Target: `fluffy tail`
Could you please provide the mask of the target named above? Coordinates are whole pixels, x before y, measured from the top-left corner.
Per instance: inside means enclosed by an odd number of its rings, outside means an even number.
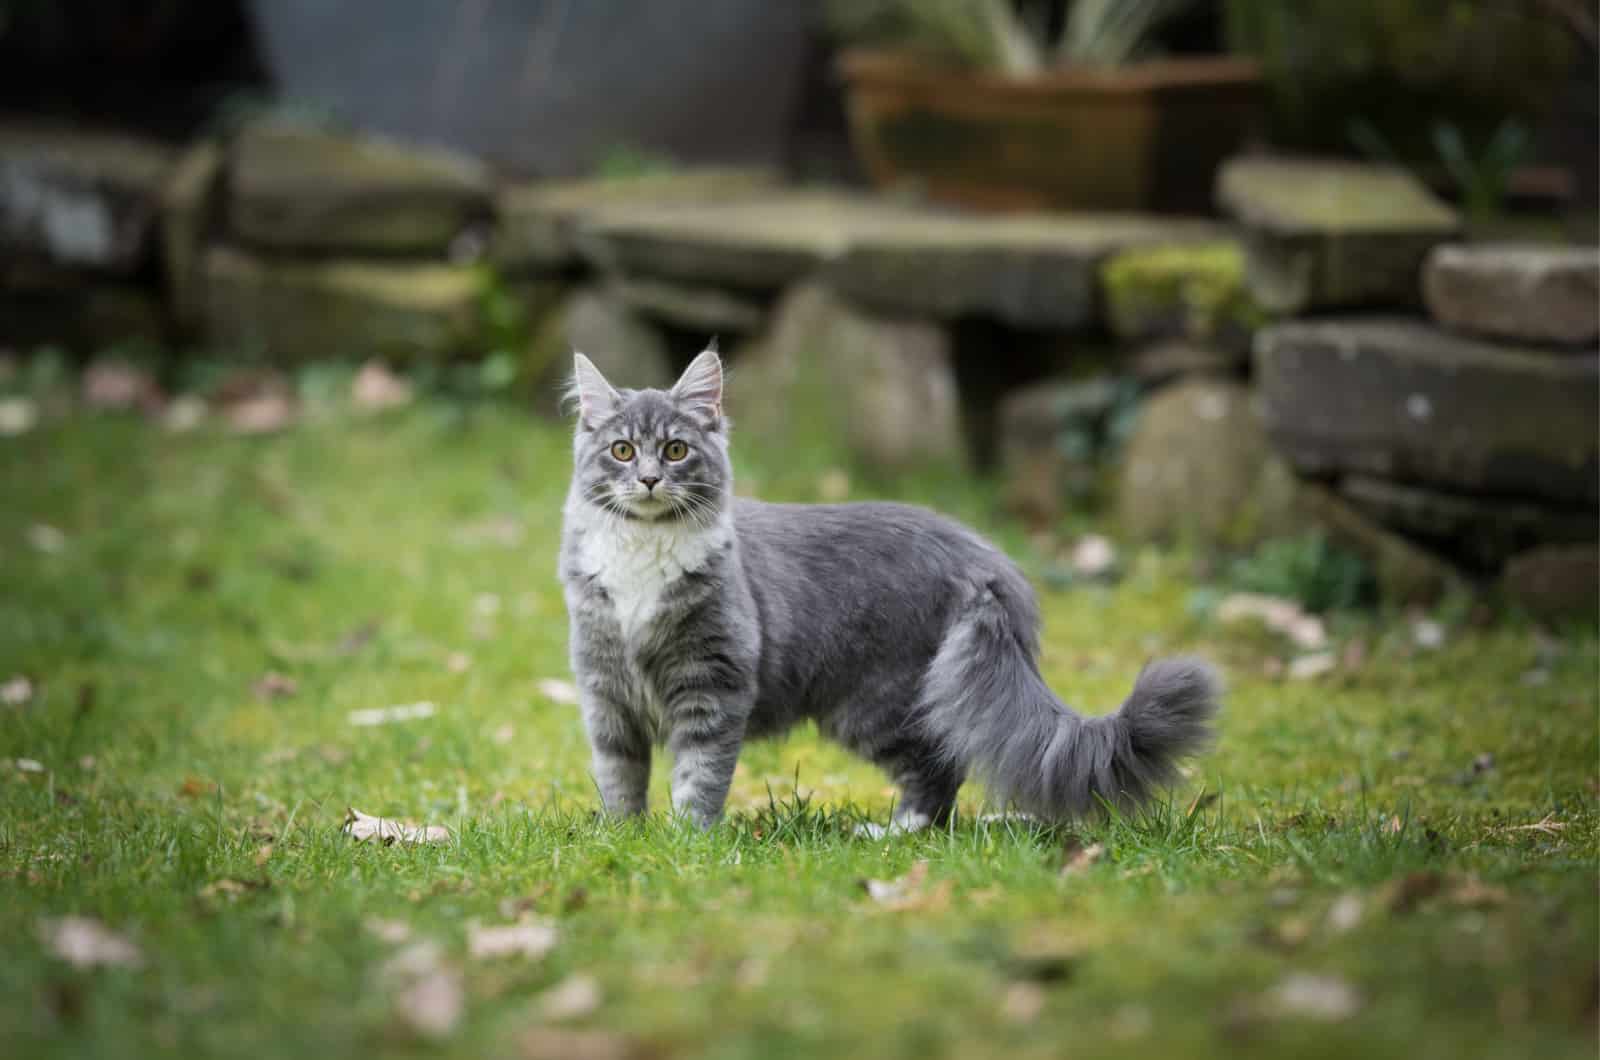
[[[1210,745],[1221,693],[1220,680],[1211,665],[1197,658],[1176,657],[1148,663],[1117,713],[1088,719],[1065,706],[1044,682],[1035,664],[1032,626],[1018,628],[1019,622],[1031,620],[1031,605],[997,599],[994,585],[953,625],[925,678],[922,718],[946,756],[979,774],[994,796],[1051,821],[1085,816],[1108,804],[1124,811],[1136,809],[1174,779],[1178,760]]]

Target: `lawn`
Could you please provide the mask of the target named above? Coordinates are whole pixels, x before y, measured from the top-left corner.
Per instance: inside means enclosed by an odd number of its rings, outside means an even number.
[[[265,439],[83,417],[0,442],[0,676],[12,701],[0,707],[0,1052],[7,1056],[907,1056],[1595,1056],[1597,1025],[1597,670],[1595,628],[1546,630],[1454,600],[1434,615],[1444,637],[1418,636],[1417,616],[1355,612],[1331,617],[1339,669],[1307,681],[1282,674],[1288,645],[1260,627],[1217,622],[1185,556],[1126,550],[1116,586],[1044,587],[1045,667],[1053,686],[1091,713],[1115,706],[1148,656],[1190,650],[1215,658],[1231,684],[1220,743],[1166,803],[1144,817],[1055,830],[979,820],[982,792],[969,788],[950,830],[870,841],[854,826],[887,817],[893,796],[882,775],[804,732],[745,752],[724,825],[702,835],[659,814],[639,823],[600,820],[576,710],[565,702],[565,617],[553,569],[569,446],[564,430],[491,405],[473,413],[431,399],[379,419],[332,416]],[[908,495],[976,521],[1030,565],[1034,547],[996,515],[986,486],[939,482],[867,485],[857,478],[851,496]],[[744,489],[795,500],[841,489],[811,454],[742,465]],[[61,960],[51,940],[63,916],[91,917],[134,948],[92,969]],[[340,832],[347,807],[450,829],[443,843],[361,844]],[[422,703],[432,716],[356,726],[352,712]],[[499,938],[529,951],[497,957],[473,951]],[[665,804],[665,770],[657,764],[653,804]]]

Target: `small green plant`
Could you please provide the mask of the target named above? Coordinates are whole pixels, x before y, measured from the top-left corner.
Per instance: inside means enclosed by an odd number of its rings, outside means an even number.
[[[1370,604],[1376,597],[1375,580],[1368,566],[1360,557],[1333,544],[1319,531],[1298,536],[1269,540],[1233,563],[1227,580],[1237,588],[1296,600],[1309,610],[1319,612],[1342,610]]]
[[[1492,220],[1503,213],[1512,175],[1527,155],[1532,140],[1527,127],[1513,119],[1506,119],[1493,132],[1481,152],[1474,156],[1460,125],[1438,121],[1432,126],[1431,137],[1442,167],[1455,185],[1468,217],[1477,222]],[[1371,121],[1359,118],[1350,125],[1349,137],[1356,147],[1372,159],[1396,165],[1405,165],[1399,155]]]
[[[835,35],[843,40],[926,53],[956,64],[1020,77],[1036,74],[1051,66],[1120,66],[1147,54],[1154,29],[1193,5],[1194,0],[1075,0],[1066,9],[1064,19],[1052,18],[1056,4],[1033,4],[1021,15],[1009,0],[829,0],[826,17]]]

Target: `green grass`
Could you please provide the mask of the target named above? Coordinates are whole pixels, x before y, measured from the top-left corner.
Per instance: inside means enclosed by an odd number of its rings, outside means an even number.
[[[274,439],[168,434],[127,420],[80,420],[0,443],[0,679],[22,672],[38,685],[32,703],[0,709],[0,759],[33,758],[44,772],[0,769],[0,1047],[5,1056],[520,1056],[543,991],[580,972],[599,981],[600,1006],[570,1022],[635,1037],[644,1049],[675,1056],[1593,1056],[1596,1042],[1597,638],[1592,627],[1545,635],[1512,619],[1477,625],[1452,612],[1443,648],[1419,650],[1404,615],[1336,617],[1336,640],[1363,646],[1360,666],[1310,683],[1268,676],[1287,649],[1262,631],[1218,626],[1204,616],[1182,557],[1133,553],[1118,587],[1045,591],[1045,669],[1055,688],[1093,712],[1114,706],[1147,656],[1188,649],[1216,658],[1232,684],[1221,743],[1166,804],[1143,818],[1055,831],[971,823],[982,793],[964,793],[965,820],[948,831],[869,842],[853,833],[863,816],[884,820],[893,797],[882,776],[807,732],[745,752],[724,827],[700,835],[665,820],[599,821],[575,711],[541,696],[539,679],[566,677],[564,615],[553,567],[568,462],[565,432],[494,408],[463,424],[427,402],[393,418],[316,422]],[[396,1019],[397,989],[380,971],[395,949],[364,927],[373,916],[405,922],[464,974],[466,1012],[452,1035],[421,1040]],[[41,945],[39,923],[70,912],[99,918],[138,943],[145,968],[71,969]],[[525,910],[558,923],[559,943],[542,959],[471,959],[468,923],[502,924]],[[452,843],[419,847],[357,845],[338,833],[345,806],[450,826]],[[1358,1008],[1326,1022],[1281,1009],[1273,990],[1295,973],[1341,980],[1358,994]],[[985,486],[934,482],[898,487],[980,523],[1024,557],[1019,535],[994,520]],[[744,484],[769,496],[814,499],[814,469],[742,467]],[[877,905],[860,881],[899,878],[925,859],[928,881],[901,911]],[[349,711],[424,700],[438,705],[434,718],[373,728],[351,727]],[[269,670],[295,679],[294,695],[262,701],[251,688]],[[27,543],[36,523],[67,535],[57,553]],[[1363,915],[1341,931],[1328,916],[1340,898]],[[1097,843],[1099,860],[1063,873],[1075,851]]]

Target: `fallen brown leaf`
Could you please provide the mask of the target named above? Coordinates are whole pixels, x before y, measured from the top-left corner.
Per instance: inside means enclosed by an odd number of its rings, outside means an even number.
[[[138,947],[123,935],[116,933],[94,918],[74,916],[42,921],[39,927],[40,940],[54,956],[78,968],[109,966],[137,968],[143,965],[144,959]]]
[[[1299,972],[1288,975],[1269,995],[1273,1005],[1279,1012],[1304,1017],[1322,1022],[1337,1022],[1345,1020],[1358,1011],[1362,1003],[1360,996],[1350,984],[1336,977]]]
[[[37,424],[39,416],[37,403],[31,398],[23,396],[0,397],[0,437],[15,437],[30,432]]]
[[[945,880],[930,888],[927,884],[929,867],[927,861],[917,861],[904,877],[889,881],[870,879],[864,880],[862,885],[871,899],[884,909],[894,911],[936,911],[947,907],[953,886],[951,881]]]
[[[1118,559],[1116,549],[1106,537],[1096,534],[1088,534],[1079,539],[1072,549],[1069,560],[1073,574],[1082,579],[1095,579],[1108,578],[1115,573]]]
[[[400,821],[370,816],[348,807],[342,831],[357,841],[376,840],[386,845],[398,842],[403,844],[448,842],[452,838],[449,830],[441,826],[418,826]]]
[[[1359,925],[1364,913],[1364,904],[1360,896],[1351,893],[1340,896],[1329,909],[1327,918],[1329,927],[1335,932],[1341,934],[1347,933]]]
[[[406,405],[413,400],[413,389],[410,382],[396,375],[380,360],[370,359],[362,365],[353,382],[351,390],[351,402],[359,408],[369,411],[380,411]]]
[[[1321,619],[1307,613],[1293,600],[1254,593],[1235,593],[1222,600],[1216,611],[1217,619],[1226,624],[1252,619],[1258,620],[1269,629],[1285,636],[1299,648],[1312,651],[1323,649],[1327,642],[1326,629]]]
[[[1468,908],[1483,908],[1503,905],[1509,900],[1510,894],[1504,887],[1485,883],[1476,876],[1468,876],[1455,881],[1445,894],[1445,900],[1452,905]]]
[[[390,959],[382,968],[381,978],[395,989],[395,1013],[397,1021],[423,1037],[438,1038],[449,1034],[459,1022],[465,1003],[465,990],[461,971],[444,963],[441,950],[436,943],[424,941],[410,945]]]
[[[438,712],[436,707],[432,702],[423,701],[416,703],[358,710],[349,713],[348,720],[352,726],[367,727],[428,718]]]
[[[101,358],[90,364],[83,374],[81,385],[81,396],[87,406],[94,409],[117,411],[138,408],[153,411],[159,409],[164,399],[159,386],[150,374],[121,359],[113,358]]]
[[[513,955],[534,959],[542,957],[554,948],[558,940],[558,932],[554,925],[543,921],[528,920],[517,923],[495,926],[468,925],[468,946],[470,955],[475,959],[489,959]]]
[[[1397,913],[1408,913],[1423,901],[1437,895],[1444,886],[1444,879],[1440,873],[1429,870],[1414,872],[1390,882],[1382,889],[1383,901],[1388,908]]]
[[[400,944],[410,939],[412,931],[409,923],[400,920],[371,917],[364,921],[364,926],[369,933],[383,942],[391,944]]]
[[[1288,664],[1287,675],[1291,680],[1309,680],[1317,678],[1334,671],[1338,666],[1337,656],[1331,650],[1295,658]]]
[[[1047,996],[1045,990],[1035,982],[1017,981],[1009,984],[1005,990],[1001,1007],[1002,1015],[1009,1021],[1015,1023],[1030,1023],[1037,1019],[1045,1004]]]
[[[597,980],[589,975],[580,973],[572,975],[540,995],[536,1004],[541,1015],[545,1020],[558,1021],[580,1018],[589,1015],[599,1008],[603,999],[603,993]]]
[[[275,671],[268,671],[253,684],[253,692],[257,698],[266,701],[289,697],[295,695],[298,689],[298,682],[293,678]]]
[[[182,797],[192,798],[199,797],[209,794],[215,790],[215,784],[207,779],[191,775],[186,777],[180,786],[179,793]]]
[[[296,407],[292,398],[286,393],[267,392],[226,405],[223,412],[224,419],[230,429],[237,434],[254,435],[273,433],[285,429],[295,421]]]
[[[63,552],[68,544],[67,535],[57,528],[48,524],[30,524],[26,534],[29,545],[40,553],[57,554]]]
[[[1068,842],[1060,875],[1067,876],[1079,874],[1100,860],[1104,854],[1104,845],[1096,843],[1085,846],[1073,840]]]
[[[560,704],[576,704],[579,699],[579,693],[577,687],[570,682],[564,680],[552,678],[546,678],[538,681],[536,686],[541,695],[553,702]]]
[[[497,727],[493,732],[491,736],[492,742],[498,745],[508,745],[513,741],[515,734],[514,726],[508,722]]]
[[[0,685],[0,704],[13,707],[20,707],[26,705],[32,700],[35,691],[33,682],[24,675],[19,674],[13,676]]]

